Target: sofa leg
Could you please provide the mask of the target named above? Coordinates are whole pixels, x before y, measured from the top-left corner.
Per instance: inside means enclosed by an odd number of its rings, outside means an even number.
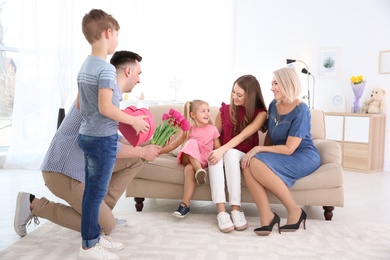
[[[324,211],[324,215],[325,219],[330,221],[332,219],[333,215],[334,206],[323,206]]]
[[[134,200],[136,202],[135,207],[137,211],[137,212],[141,212],[143,208],[144,204],[143,203],[145,199],[146,198],[141,198],[135,197]]]

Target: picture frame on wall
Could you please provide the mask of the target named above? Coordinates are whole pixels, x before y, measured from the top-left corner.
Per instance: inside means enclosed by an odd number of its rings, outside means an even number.
[[[319,58],[320,63],[319,66],[319,75],[322,77],[326,77],[335,78],[339,76],[340,67],[341,63],[341,49],[336,47],[331,47],[333,48],[324,48],[320,49]]]
[[[387,51],[380,51],[379,56],[379,73],[382,74],[390,74],[390,50],[385,50]]]

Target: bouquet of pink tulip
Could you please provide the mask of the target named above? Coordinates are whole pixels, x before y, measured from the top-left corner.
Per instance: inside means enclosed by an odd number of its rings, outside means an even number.
[[[189,123],[183,115],[179,112],[171,108],[168,114],[164,113],[162,117],[163,123],[157,127],[153,136],[152,141],[151,143],[156,145],[163,146],[164,146],[167,141],[171,136],[175,134],[180,130],[185,131],[183,132],[188,131],[190,127]]]

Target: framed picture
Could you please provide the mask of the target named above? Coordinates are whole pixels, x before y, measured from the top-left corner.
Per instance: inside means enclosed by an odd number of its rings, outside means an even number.
[[[340,69],[341,59],[341,52],[340,48],[324,48],[320,50],[320,54],[319,75],[323,77],[338,77]]]
[[[390,50],[386,50],[388,51],[380,51],[379,60],[379,73],[382,74],[390,74]]]

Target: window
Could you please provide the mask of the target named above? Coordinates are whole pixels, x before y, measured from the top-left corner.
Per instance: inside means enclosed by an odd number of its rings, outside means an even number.
[[[141,83],[136,86],[136,91],[144,93],[146,100],[189,100],[194,98],[194,91],[197,98],[209,101],[210,105],[221,103],[220,90],[231,87],[233,80],[227,76],[232,74],[232,52],[233,46],[232,25],[233,1],[220,0],[216,1],[163,1],[158,0],[126,1],[114,5],[110,2],[102,0],[68,1],[36,0],[0,0],[1,24],[4,29],[2,35],[3,53],[9,64],[15,64],[16,71],[14,75],[13,110],[7,121],[0,125],[0,130],[13,136],[4,138],[2,145],[9,145],[4,168],[30,168],[35,169],[39,167],[57,127],[58,110],[65,107],[65,114],[77,96],[77,74],[86,56],[92,51],[81,30],[81,21],[83,16],[93,8],[102,9],[117,19],[121,28],[117,50],[130,50],[138,53],[143,57]],[[227,101],[229,96],[226,91]],[[13,88],[8,85],[7,89]]]
[[[16,66],[15,62],[12,57],[12,52],[7,52],[4,48],[0,50],[0,147],[5,147],[10,146],[12,123],[12,118],[15,88]],[[0,24],[0,31],[2,28]],[[0,44],[2,44],[1,39],[0,40]],[[1,30],[0,35],[2,35]]]

